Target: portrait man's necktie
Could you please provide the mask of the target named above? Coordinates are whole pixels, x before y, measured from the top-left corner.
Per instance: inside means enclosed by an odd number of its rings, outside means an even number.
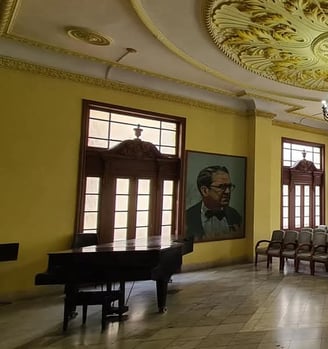
[[[218,220],[222,220],[225,216],[225,214],[223,210],[207,210],[205,213],[205,215],[208,219],[212,217],[216,217]]]

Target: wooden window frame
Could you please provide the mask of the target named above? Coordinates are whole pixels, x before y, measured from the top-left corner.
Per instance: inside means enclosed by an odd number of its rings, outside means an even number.
[[[83,229],[84,204],[87,176],[101,177],[100,208],[99,207],[98,233],[100,242],[113,242],[113,229],[114,221],[113,212],[115,193],[115,185],[114,181],[116,177],[152,178],[151,199],[154,214],[151,218],[151,235],[157,235],[160,228],[159,217],[161,213],[162,201],[157,199],[163,194],[163,188],[161,184],[163,180],[174,180],[174,193],[172,225],[173,234],[179,239],[183,234],[183,190],[184,186],[183,179],[185,156],[185,136],[186,122],[185,118],[158,113],[87,100],[83,99],[80,156],[78,186],[77,205],[75,225],[75,233],[81,233]],[[130,154],[127,158],[117,153],[117,146],[111,149],[88,147],[89,110],[97,108],[127,115],[158,120],[175,122],[177,127],[176,147],[177,151],[177,156],[157,154],[158,158],[149,159],[149,154]],[[130,230],[126,239],[134,238]]]
[[[283,220],[283,185],[287,185],[289,190],[288,201],[288,229],[299,229],[295,227],[295,185],[310,185],[310,190],[309,194],[310,198],[310,226],[315,227],[315,186],[320,186],[320,223],[324,225],[325,215],[325,195],[324,197],[325,189],[325,180],[324,182],[325,168],[325,148],[324,144],[315,143],[286,138],[282,138],[281,149],[281,218],[281,229],[284,229]],[[304,164],[301,159],[296,165],[291,167],[283,166],[283,146],[284,142],[314,147],[319,147],[321,150],[321,169],[319,170],[315,168],[313,162],[306,160]],[[301,219],[303,216],[303,205],[301,205]]]

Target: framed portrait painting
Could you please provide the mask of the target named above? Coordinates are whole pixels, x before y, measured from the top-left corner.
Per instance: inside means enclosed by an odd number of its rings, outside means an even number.
[[[187,159],[185,189],[185,231],[187,237],[192,237],[195,242],[199,242],[219,240],[236,239],[245,237],[245,204],[246,170],[246,157],[190,151],[186,151]]]

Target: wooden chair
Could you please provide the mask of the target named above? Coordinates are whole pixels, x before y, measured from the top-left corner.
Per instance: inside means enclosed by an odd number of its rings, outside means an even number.
[[[274,257],[279,258],[279,269],[282,270],[281,267],[281,255],[283,250],[290,249],[296,249],[297,245],[298,232],[293,230],[286,230],[284,234],[283,241],[279,244],[275,244],[275,247],[268,248],[267,254],[268,264],[268,265],[272,264],[272,258]]]
[[[102,305],[102,330],[104,329],[107,317],[112,314],[117,313],[121,321],[123,313],[127,311],[128,308],[124,305],[125,299],[125,294],[124,290],[125,286],[124,282],[121,282],[119,289],[115,290],[112,289],[112,283],[108,282],[105,286],[100,284],[101,288],[100,290],[98,285],[91,285],[95,287],[91,290],[89,285],[65,285],[64,318],[63,325],[63,331],[66,331],[68,325],[68,321],[77,316],[76,306],[82,305],[82,324],[86,323],[88,305]],[[97,245],[98,243],[98,235],[94,233],[79,233],[74,236],[72,248],[80,248],[88,246]],[[118,306],[114,308],[113,304],[117,301],[118,302]]]
[[[280,249],[281,245],[283,241],[285,231],[281,230],[273,230],[271,237],[271,240],[262,239],[257,242],[255,248],[255,267],[257,264],[259,255],[263,255],[266,256],[267,260],[267,267],[269,267],[269,263],[268,252],[269,249]]]
[[[75,234],[72,244],[72,248],[79,248],[94,245],[98,245],[99,241],[98,236],[96,233],[77,233],[79,234]]]
[[[328,235],[326,235],[326,243],[322,242],[322,244],[314,245],[312,248],[312,254],[310,260],[310,265],[311,275],[314,275],[315,271],[315,263],[324,263],[326,271],[328,272],[328,258],[327,243]]]
[[[295,243],[293,242],[285,243],[281,253],[280,266],[280,270],[284,270],[284,265],[286,260],[290,259],[294,260],[294,269],[295,267],[295,259],[296,253],[298,246],[302,245],[303,244],[309,244],[311,247],[312,237],[312,228],[308,230],[305,228],[307,230],[300,229],[302,230],[298,233],[297,242]]]
[[[115,291],[111,290],[97,290],[93,291],[77,289],[74,286],[71,290],[67,290],[64,303],[64,310],[63,331],[67,330],[69,320],[71,319],[71,309],[81,304],[83,308],[82,324],[86,324],[87,312],[87,307],[90,305],[102,305],[102,310],[101,325],[103,331],[106,324],[107,317],[113,314],[112,307],[113,302],[118,301],[121,308],[122,306],[122,310],[119,314],[119,320],[121,320],[123,314],[124,300],[124,296],[120,290]]]
[[[327,241],[327,233],[319,231],[314,233],[313,234],[312,243],[304,243],[299,245],[296,251],[295,258],[295,272],[299,272],[299,265],[301,261],[308,261],[311,265],[312,256],[317,246],[321,246],[326,245]]]

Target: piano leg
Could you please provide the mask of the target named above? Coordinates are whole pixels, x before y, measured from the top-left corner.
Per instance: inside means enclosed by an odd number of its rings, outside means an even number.
[[[168,279],[164,280],[162,279],[158,279],[160,280],[156,280],[157,300],[158,305],[158,309],[159,313],[164,313],[167,311],[166,302],[167,293],[168,285]]]

